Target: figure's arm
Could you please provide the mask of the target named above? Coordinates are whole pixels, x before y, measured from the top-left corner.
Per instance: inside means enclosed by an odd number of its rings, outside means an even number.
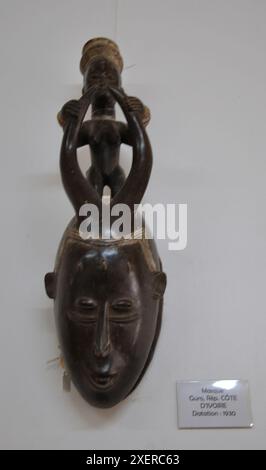
[[[152,165],[152,152],[149,140],[144,127],[137,115],[131,108],[128,103],[126,94],[120,89],[109,87],[112,94],[120,106],[126,118],[130,135],[130,142],[132,142],[133,152],[132,166],[128,176],[122,188],[115,195],[111,201],[111,207],[118,203],[123,203],[128,205],[133,213],[136,205],[140,203],[146,189],[150,176]]]
[[[138,117],[142,124],[145,129],[148,124],[149,122],[151,117],[149,108],[143,104],[141,100],[135,97],[131,96],[126,96],[126,102],[130,109],[138,115]],[[121,122],[118,123],[120,129],[121,141],[123,143],[131,146],[133,145],[131,137],[131,134],[128,127],[125,123]]]
[[[66,192],[76,212],[77,220],[79,220],[79,211],[84,202],[94,204],[99,208],[101,202],[97,191],[92,187],[87,179],[83,175],[78,163],[77,154],[77,149],[78,137],[84,117],[91,102],[94,91],[94,87],[91,87],[87,93],[79,100],[80,107],[78,115],[72,115],[68,121],[64,129],[64,133],[61,147],[60,160],[60,165],[62,181]]]
[[[64,132],[68,123],[72,118],[76,118],[79,114],[80,110],[80,102],[76,100],[71,100],[66,103],[65,104],[60,111],[57,116],[58,121],[60,125],[63,128]],[[81,127],[78,135],[77,148],[79,148],[89,144],[89,135],[86,123],[83,123]]]

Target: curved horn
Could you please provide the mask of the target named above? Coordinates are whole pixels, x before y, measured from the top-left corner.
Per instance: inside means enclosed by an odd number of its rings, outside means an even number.
[[[142,199],[149,181],[152,167],[152,152],[150,142],[145,130],[142,124],[134,111],[132,111],[127,102],[127,95],[120,89],[108,87],[120,106],[127,120],[130,134],[130,140],[132,141],[133,153],[132,165],[128,176],[123,186],[111,201],[111,207],[118,203],[123,203],[128,205],[133,213],[134,209],[134,204],[139,204]]]
[[[65,129],[62,142],[60,156],[60,167],[62,180],[64,188],[75,210],[77,218],[79,219],[79,208],[85,203],[91,203],[97,205],[98,209],[100,207],[101,201],[97,192],[89,183],[87,179],[83,175],[78,164],[77,153],[78,134],[80,130],[84,117],[91,102],[92,97],[95,91],[95,87],[91,87],[88,92],[81,97],[79,101],[80,105],[79,116],[76,118],[71,117]]]

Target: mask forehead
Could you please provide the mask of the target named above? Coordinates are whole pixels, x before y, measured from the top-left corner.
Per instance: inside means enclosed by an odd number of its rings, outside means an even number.
[[[130,296],[138,298],[140,295],[141,274],[137,268],[136,263],[124,256],[123,257],[116,247],[101,247],[92,250],[81,255],[76,267],[72,272],[72,279],[73,293],[78,292],[82,295],[93,295],[102,299],[109,299],[118,296]]]

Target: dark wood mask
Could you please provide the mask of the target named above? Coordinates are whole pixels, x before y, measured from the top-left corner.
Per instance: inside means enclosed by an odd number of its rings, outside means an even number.
[[[129,238],[104,237],[101,230],[98,237],[85,240],[80,236],[79,227],[85,216],[80,216],[80,207],[84,204],[93,204],[99,210],[99,220],[102,220],[102,197],[105,186],[110,188],[110,210],[117,204],[127,204],[133,221],[135,206],[141,202],[149,181],[152,165],[152,151],[145,128],[150,118],[149,110],[137,98],[127,96],[121,86],[121,74],[123,62],[116,44],[106,38],[95,38],[84,45],[81,63],[81,70],[84,77],[83,94],[79,100],[72,100],[64,105],[58,116],[64,132],[60,157],[60,167],[63,185],[75,211],[75,216],[66,228],[58,250],[54,271],[45,275],[45,284],[47,295],[54,300],[57,331],[65,369],[82,396],[92,405],[103,408],[112,407],[128,396],[141,380],[152,358],[159,334],[161,325],[163,295],[166,285],[166,276],[163,272],[154,240],[145,238],[143,229]],[[131,169],[126,179],[119,162],[120,147],[123,143],[132,147],[133,155]],[[86,145],[90,147],[91,165],[85,177],[78,166],[77,149]],[[115,103],[121,107],[126,119],[126,124],[115,119]],[[91,119],[83,120],[91,104]]]

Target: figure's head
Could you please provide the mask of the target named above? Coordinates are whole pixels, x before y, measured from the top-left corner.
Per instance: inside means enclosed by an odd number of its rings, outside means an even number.
[[[84,85],[83,90],[84,94],[88,90],[90,86],[101,83],[112,86],[120,86],[121,82],[120,76],[123,68],[123,61],[118,47],[116,43],[109,39],[100,37],[88,41],[84,46],[82,50],[82,55],[80,63],[80,69],[84,79]]]
[[[156,338],[158,334],[159,310],[166,283],[165,274],[161,272],[147,256],[142,240],[127,242],[123,241],[111,243],[95,242],[87,243],[68,240],[63,251],[57,272],[48,274],[46,278],[47,293],[55,299],[56,322],[65,363],[73,382],[86,400],[94,406],[105,407],[112,407],[126,397],[133,389],[144,370]]]
[[[92,101],[92,115],[94,119],[98,116],[102,117],[104,115],[115,118],[115,112],[114,108],[115,104],[115,100],[108,91],[106,87],[111,86],[119,87],[121,83],[120,74],[117,68],[113,62],[103,56],[98,56],[91,60],[84,72],[83,93],[85,93],[89,90],[91,86],[98,85],[100,86]]]
[[[82,49],[82,55],[80,63],[80,70],[83,75],[88,67],[93,61],[94,59],[103,58],[114,64],[120,75],[123,68],[123,60],[118,47],[116,43],[108,38],[99,37],[90,40],[86,42]]]
[[[97,56],[89,62],[84,72],[84,79],[83,92],[86,93],[90,87],[94,85],[103,84],[107,86],[112,86],[119,87],[121,83],[120,73],[115,64],[110,60],[103,56]]]
[[[94,38],[86,43],[82,50],[82,55],[80,63],[80,69],[83,76],[83,94],[87,92],[91,86],[98,85],[103,86],[103,92],[99,91],[96,95],[92,103],[92,113],[93,117],[108,115],[114,118],[114,106],[115,102],[112,96],[106,92],[106,87],[111,86],[116,87],[120,87],[121,83],[121,74],[123,66],[123,61],[116,43],[109,39],[105,38]]]

